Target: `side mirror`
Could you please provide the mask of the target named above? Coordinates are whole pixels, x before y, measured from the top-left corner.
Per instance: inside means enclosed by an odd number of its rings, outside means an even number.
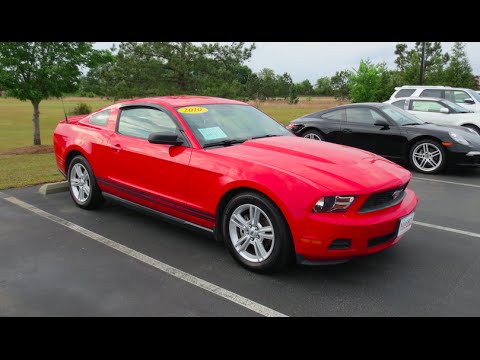
[[[161,144],[178,146],[183,144],[183,139],[176,134],[172,132],[154,132],[156,133],[151,133],[148,138],[148,142],[155,144]]]
[[[473,105],[476,103],[471,99],[464,99],[464,103],[466,104]]]
[[[448,108],[444,107],[440,108],[440,113],[443,113],[448,114],[450,112]]]
[[[389,123],[388,123],[384,120],[376,120],[374,124],[375,126],[379,126],[383,128],[388,128],[390,127]]]

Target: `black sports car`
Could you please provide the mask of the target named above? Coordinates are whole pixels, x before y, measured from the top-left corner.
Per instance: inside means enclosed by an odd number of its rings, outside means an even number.
[[[350,146],[366,150],[396,161],[405,161],[411,164],[415,170],[424,173],[437,173],[443,170],[448,165],[480,166],[480,136],[474,131],[464,127],[448,126],[440,126],[424,122],[413,115],[392,105],[383,103],[359,103],[340,106],[304,116],[290,122],[286,127],[298,136],[311,139],[331,142]]]

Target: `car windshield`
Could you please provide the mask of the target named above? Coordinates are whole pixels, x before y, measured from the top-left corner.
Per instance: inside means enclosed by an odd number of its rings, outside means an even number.
[[[255,138],[274,136],[293,136],[290,132],[274,120],[262,112],[251,106],[238,104],[215,104],[211,105],[200,105],[177,108],[177,110],[186,122],[203,148],[217,144],[220,146],[225,145],[230,145]]]
[[[473,97],[479,102],[480,102],[480,94],[477,92],[472,90],[472,91],[467,92]]]
[[[399,125],[413,125],[411,124],[418,125],[426,123],[413,115],[404,110],[398,108],[392,105],[385,105],[380,109]]]
[[[447,100],[443,100],[442,102],[450,107],[456,112],[462,113],[466,113],[473,112],[473,111],[468,110],[461,106],[451,101]]]

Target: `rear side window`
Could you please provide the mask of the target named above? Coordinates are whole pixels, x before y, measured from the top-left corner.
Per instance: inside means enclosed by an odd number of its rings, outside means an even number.
[[[405,103],[406,100],[397,100],[399,101],[392,102],[392,106],[393,105],[401,109],[404,109]]]
[[[432,89],[426,89],[421,92],[420,97],[428,97],[443,98],[442,91],[444,90]]]
[[[415,91],[415,89],[401,89],[395,94],[395,98],[408,97],[410,97]]]
[[[134,108],[122,110],[119,118],[118,129],[118,133],[129,136],[140,138],[147,139],[151,133],[158,132],[176,132],[176,126],[172,119],[165,113],[159,110],[150,108]]]
[[[366,125],[373,125],[378,120],[386,120],[382,116],[375,111],[371,109],[367,108],[347,108],[346,112],[347,118],[347,123],[358,123]]]
[[[321,115],[322,118],[330,120],[344,121],[345,119],[345,109],[337,109],[339,110],[334,110]]]
[[[89,122],[90,124],[101,125],[99,126],[104,126],[106,125],[110,114],[110,110],[106,110],[101,112],[100,112],[91,116]]]
[[[465,103],[466,98],[467,99],[471,100],[471,98],[466,92],[462,91],[446,90],[445,93],[445,98],[455,103],[459,103],[460,104]]]
[[[438,102],[432,101],[426,101],[412,100],[411,103],[411,109],[415,111],[430,112],[440,112],[441,108],[445,107],[445,106]]]

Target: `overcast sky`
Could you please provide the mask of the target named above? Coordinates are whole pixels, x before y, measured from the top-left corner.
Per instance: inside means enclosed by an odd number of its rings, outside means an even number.
[[[272,69],[277,73],[289,72],[294,82],[302,81],[307,78],[313,83],[322,76],[331,76],[340,70],[356,68],[361,59],[369,59],[376,63],[384,60],[390,68],[394,68],[395,57],[394,52],[396,43],[392,42],[257,42],[251,59],[247,64],[256,72],[266,67]],[[480,75],[480,42],[467,43],[466,50],[475,75]],[[99,48],[109,48],[113,43],[98,42],[95,46]],[[444,51],[449,51],[453,43],[444,42],[442,46]],[[410,49],[415,43],[407,43]]]

